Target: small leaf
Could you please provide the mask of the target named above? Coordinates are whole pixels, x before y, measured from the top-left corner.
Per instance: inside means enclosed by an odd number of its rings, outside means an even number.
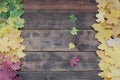
[[[24,21],[25,23],[24,19],[20,19],[20,18],[16,21],[15,22],[16,28],[20,28],[24,27]]]
[[[78,65],[79,60],[80,61],[78,57],[76,56],[75,56],[71,58],[69,62],[70,66],[74,66]]]
[[[13,10],[15,11],[10,11],[10,16],[12,17],[16,17],[21,16],[24,12],[21,10],[17,11],[19,10]]]
[[[16,70],[14,70],[12,69],[10,64],[6,61],[5,60],[2,64],[1,66],[0,64],[0,80],[22,80],[18,75],[18,71],[16,69],[20,68],[19,67],[19,64],[15,65],[14,68]],[[18,67],[15,67],[16,66]]]
[[[78,29],[75,27],[74,26],[70,32],[72,35],[77,35]]]
[[[76,16],[72,14],[72,15],[69,16],[71,22],[75,22],[77,20]]]
[[[71,42],[72,43],[69,43],[68,47],[69,45],[69,49],[75,49],[75,44]]]

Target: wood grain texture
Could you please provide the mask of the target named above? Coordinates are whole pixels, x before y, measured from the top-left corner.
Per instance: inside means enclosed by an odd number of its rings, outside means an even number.
[[[83,10],[88,9],[86,10],[92,9],[90,10],[95,9],[96,9],[96,5],[95,0],[24,0],[23,2],[25,10]]]
[[[77,71],[79,72],[21,72],[20,75],[21,76],[23,77],[23,80],[103,80],[101,78],[97,76],[97,75],[99,71],[84,71],[86,72],[80,71],[81,72]]]
[[[96,54],[94,53],[96,52],[26,52],[26,57],[21,61],[23,61],[22,70],[23,71],[84,71],[95,70],[99,70],[98,66],[97,65],[99,61],[99,60]],[[72,58],[74,56],[78,56],[80,60],[79,64],[77,65],[79,66],[72,67],[69,65],[69,61],[71,57]]]
[[[95,19],[96,12],[92,12],[88,11],[84,12],[80,11],[82,12],[74,11],[72,12],[68,11],[64,12],[50,11],[41,11],[39,12],[27,12],[23,15],[23,19],[24,18],[26,22],[25,21],[25,25],[24,29],[29,30],[27,29],[32,30],[39,30],[37,29],[44,30],[65,30],[70,29],[74,26],[75,26],[79,29],[92,29],[91,26],[94,22],[95,24],[96,17]],[[74,23],[73,23],[69,21],[69,17],[72,13],[73,14],[77,17],[77,21]]]
[[[96,20],[95,15],[97,10],[95,0],[25,0],[23,1],[25,13],[22,17],[26,20],[25,26],[23,29],[22,37],[25,39],[24,43],[23,43],[26,47],[25,51],[27,55],[23,60],[22,58],[23,64],[22,69],[20,73],[20,74],[23,78],[23,80],[102,80],[96,75],[99,71],[99,69],[97,65],[99,61],[99,59],[96,55],[94,51],[97,50],[97,46],[100,44],[94,39],[95,32],[91,30],[91,26],[95,21]],[[70,58],[75,55],[79,56],[80,60],[79,65],[74,67],[70,67],[68,64]],[[79,30],[79,31],[78,35],[73,37],[69,32],[69,30],[74,26],[76,26]],[[74,14],[76,15],[78,19],[75,23],[71,23],[68,18],[70,14]],[[68,46],[69,42],[74,42],[77,46],[75,50],[69,50],[67,44]]]
[[[81,30],[79,31],[77,36],[72,36],[69,31],[70,30],[23,30],[23,31],[22,35],[24,39],[25,39],[24,44],[26,47],[25,51],[93,51],[97,50],[97,47],[99,43],[98,44],[97,40],[95,40],[94,36],[95,32],[91,30]],[[71,41],[72,42],[76,44],[76,49],[74,50],[70,50],[68,47],[68,45]]]

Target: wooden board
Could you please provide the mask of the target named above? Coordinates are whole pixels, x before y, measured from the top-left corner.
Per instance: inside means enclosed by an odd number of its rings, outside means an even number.
[[[95,40],[94,36],[95,32],[91,30],[80,30],[78,34],[78,36],[73,37],[70,33],[70,31],[68,30],[23,30],[23,31],[22,35],[24,39],[25,39],[24,44],[26,47],[25,51],[93,51],[97,50],[98,42],[99,41]],[[71,42],[75,43],[77,47],[76,48],[75,50],[71,50],[68,48],[68,44]]]
[[[26,52],[27,55],[26,56],[23,60],[22,72],[23,71],[84,71],[95,70],[99,70],[98,66],[97,65],[99,61],[98,57],[96,56],[95,52]],[[78,56],[80,58],[80,62],[79,62],[78,66],[72,67],[69,65],[69,59],[74,56]]]
[[[22,17],[26,20],[25,26],[23,29],[22,36],[25,40],[23,44],[26,46],[25,52],[27,53],[26,57],[22,59],[23,63],[23,65],[20,74],[23,78],[23,80],[102,80],[97,75],[98,72],[100,72],[98,67],[97,64],[99,63],[99,59],[95,53],[95,50],[97,50],[97,46],[99,45],[98,41],[94,38],[95,32],[92,30],[91,25],[95,22],[96,18],[95,15],[97,11],[95,0],[25,0],[23,1],[25,13]],[[69,59],[73,56],[77,56],[75,55],[79,56],[80,60],[78,66],[72,67],[69,66]],[[74,26],[76,26],[79,30],[79,32],[77,36],[72,36],[70,33],[70,29]],[[72,14],[76,15],[78,19],[75,23],[70,23],[68,16]],[[75,50],[69,50],[68,47],[69,42],[74,42],[77,46]]]
[[[79,11],[81,12],[77,11],[40,11],[38,12],[25,12],[24,16],[23,14],[23,18],[24,18],[26,22],[25,21],[25,25],[24,29],[29,30],[27,29],[32,30],[39,30],[37,29],[42,30],[69,30],[73,27],[75,26],[79,29],[92,29],[91,26],[95,21],[97,19],[95,18],[96,12],[88,11]],[[69,21],[69,16],[72,14],[76,15],[77,19],[78,20],[74,23],[73,23]]]
[[[24,3],[25,10],[86,10],[84,9],[90,10],[88,9],[93,10],[91,9],[96,9],[96,5],[95,0],[24,0],[23,4]]]
[[[101,78],[97,76],[97,75],[99,71],[86,71],[74,72],[71,71],[67,72],[21,72],[20,74],[23,78],[23,80],[101,80],[103,79],[99,79]]]

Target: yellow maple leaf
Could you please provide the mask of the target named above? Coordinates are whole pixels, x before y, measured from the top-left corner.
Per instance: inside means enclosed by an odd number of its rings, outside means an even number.
[[[120,18],[120,10],[118,9],[111,9],[110,11],[110,15],[115,18]]]
[[[116,9],[110,9],[110,11],[109,12],[105,14],[105,18],[107,19],[106,22],[108,24],[112,24],[117,25],[119,21],[118,18],[120,18],[120,10]]]
[[[98,11],[100,12],[96,15],[97,19],[96,21],[99,22],[103,23],[105,20],[104,15],[105,17],[106,11],[106,10],[102,8],[101,7]]]
[[[75,49],[75,44],[71,42],[68,44],[69,49]]]
[[[99,24],[96,23],[91,26],[97,31],[99,32],[95,35],[95,38],[99,39],[97,40],[101,42],[104,40],[108,40],[113,34],[113,31],[112,30],[108,28],[104,28],[104,25],[100,23],[100,24]]]
[[[112,24],[117,25],[118,23],[118,18],[113,17],[111,14],[106,14],[106,20],[107,18],[106,23],[108,24]]]
[[[104,71],[98,74],[98,75],[105,78],[106,76],[107,78],[107,73],[109,72],[109,68],[110,64],[109,64],[103,60],[101,60],[99,64],[100,70]]]
[[[108,2],[106,1],[108,0],[96,0],[97,4],[98,3],[97,7],[100,8],[105,8]]]
[[[104,53],[106,52],[104,51],[96,51],[97,54],[99,58],[100,58],[106,62],[109,63],[109,59],[110,57]]]
[[[110,14],[106,14],[105,16],[106,20],[107,18],[106,23],[112,25],[110,24],[117,25],[118,23],[118,19],[114,17],[113,18]]]

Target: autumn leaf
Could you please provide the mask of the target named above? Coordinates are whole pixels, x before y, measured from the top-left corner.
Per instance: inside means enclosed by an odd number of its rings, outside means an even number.
[[[118,19],[114,17],[110,17],[112,16],[107,14],[106,19],[107,17],[107,19],[106,23],[111,24],[117,25],[118,23]]]
[[[71,42],[70,42],[68,46],[70,50],[71,49],[75,49],[75,44]]]
[[[15,11],[10,11],[10,16],[12,17],[16,17],[21,16],[24,12],[21,10],[13,10]]]
[[[97,40],[101,42],[104,40],[108,40],[113,34],[113,31],[110,29],[102,27],[105,25],[101,24],[98,24],[96,23],[91,26],[97,31],[99,32],[95,35],[95,38],[99,39]]]
[[[12,69],[11,66],[12,65],[9,65],[7,61],[5,61],[1,64],[3,65],[0,65],[0,80],[20,80],[22,79],[18,76],[18,72],[17,71]]]
[[[78,57],[76,56],[75,56],[71,58],[69,62],[70,66],[74,66],[78,65],[79,60],[80,61]]]
[[[97,20],[95,21],[103,23],[105,20],[105,18],[106,10],[102,8],[101,9],[100,7],[99,12],[100,13],[96,14]]]
[[[69,16],[69,18],[71,22],[75,22],[77,20],[76,16],[72,14],[72,15]]]
[[[75,27],[74,26],[70,32],[72,35],[77,35],[78,31],[79,30]]]

